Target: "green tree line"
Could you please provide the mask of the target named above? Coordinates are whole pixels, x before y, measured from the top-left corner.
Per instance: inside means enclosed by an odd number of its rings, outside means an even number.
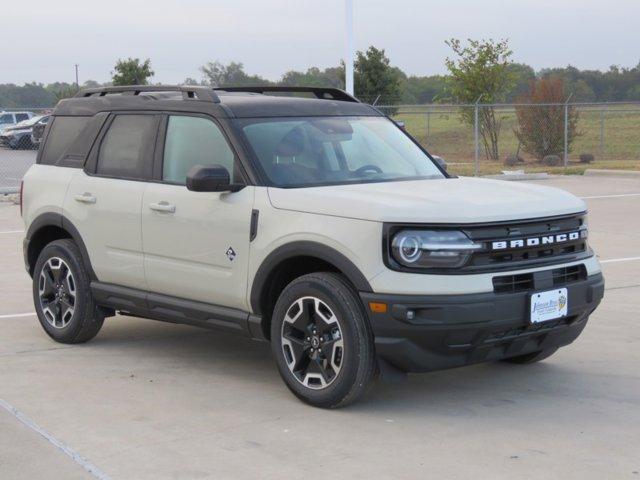
[[[366,51],[357,52],[355,66],[355,81],[356,95],[365,101],[381,105],[400,104],[420,104],[461,100],[460,95],[451,94],[451,75],[438,75],[424,76],[408,75],[390,61],[384,50],[371,46]],[[537,72],[527,64],[509,62],[506,66],[508,77],[512,79],[507,90],[501,96],[502,101],[513,102],[527,92],[532,81],[538,79],[559,78],[563,81],[565,92],[573,94],[572,102],[640,101],[640,64],[631,68],[612,66],[607,71],[591,70],[581,70],[572,66],[544,69]],[[241,86],[261,84],[291,86],[323,86],[344,87],[344,64],[326,68],[311,67],[305,71],[290,70],[284,73],[279,80],[274,82],[257,75],[246,72],[243,64],[238,62],[222,63],[218,61],[211,61],[200,67],[201,79],[186,78],[184,83],[191,84]],[[22,85],[0,84],[0,108],[43,107],[54,106],[58,100],[73,95],[77,89],[76,84],[61,82],[46,84],[33,82]],[[147,84],[153,76],[150,60],[126,59],[117,62],[112,73],[112,80],[108,84],[123,85],[134,83]],[[94,87],[101,85],[97,82],[90,80],[83,83],[80,87]]]

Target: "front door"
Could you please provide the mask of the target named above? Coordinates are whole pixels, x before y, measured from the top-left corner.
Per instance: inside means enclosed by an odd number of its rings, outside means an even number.
[[[194,165],[220,164],[228,169],[233,183],[243,183],[244,179],[238,166],[236,157],[219,126],[210,117],[171,115],[166,120],[166,134],[163,146],[161,181],[147,185],[142,202],[142,231],[146,279],[150,291],[202,302],[246,310],[246,296],[251,214],[254,200],[254,187],[248,186],[235,193],[192,192],[185,187],[187,171]]]

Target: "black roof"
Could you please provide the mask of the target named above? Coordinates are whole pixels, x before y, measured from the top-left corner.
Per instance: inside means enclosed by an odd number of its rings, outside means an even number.
[[[92,115],[104,111],[179,111],[208,113],[217,117],[232,118],[307,116],[382,116],[380,112],[369,105],[362,103],[342,90],[322,87],[274,87],[268,86],[215,88],[198,86],[129,86],[125,87],[107,87],[82,90],[73,98],[60,101],[53,115]]]

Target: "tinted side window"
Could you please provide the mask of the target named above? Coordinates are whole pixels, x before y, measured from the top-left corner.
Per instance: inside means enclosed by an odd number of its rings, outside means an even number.
[[[164,153],[163,170],[163,180],[174,183],[185,184],[187,172],[195,165],[205,165],[218,164],[228,168],[232,183],[242,182],[235,170],[235,157],[224,136],[217,125],[213,121],[200,117],[178,116],[169,116]]]
[[[27,114],[19,113],[17,114],[16,115],[16,122],[19,122],[30,119],[29,118],[29,116]]]
[[[0,124],[9,124],[13,123],[13,115],[11,114],[2,114],[4,115],[0,115]]]
[[[56,117],[52,119],[52,124],[44,146],[44,149],[41,160],[42,164],[52,165],[56,163],[83,129],[91,117]]]
[[[150,178],[152,167],[152,158],[150,150],[155,138],[156,117],[152,115],[119,115],[114,118],[100,146],[97,164],[97,174],[124,178],[141,179]]]

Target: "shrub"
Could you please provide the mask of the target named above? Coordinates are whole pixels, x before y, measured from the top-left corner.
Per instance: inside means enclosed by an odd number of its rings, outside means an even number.
[[[524,159],[518,155],[514,154],[510,154],[505,157],[504,164],[508,166],[515,166],[518,164],[524,163]]]
[[[593,162],[595,158],[593,154],[587,153],[583,153],[579,155],[580,163],[589,163]]]
[[[553,155],[546,155],[543,159],[543,163],[548,166],[560,166],[562,161],[560,156],[551,154]]]
[[[532,81],[530,87],[529,92],[518,99],[518,103],[523,104],[516,107],[518,126],[515,133],[524,151],[541,160],[548,155],[561,155],[564,150],[564,134],[565,108],[564,104],[566,97],[564,93],[564,84],[562,79],[553,77],[539,79]],[[573,141],[579,135],[577,131],[578,113],[574,106],[568,106],[568,147],[570,152]],[[534,105],[538,103],[543,105]]]

